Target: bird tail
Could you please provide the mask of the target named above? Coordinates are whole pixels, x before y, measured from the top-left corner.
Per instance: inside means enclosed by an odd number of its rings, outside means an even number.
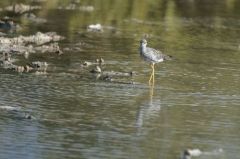
[[[170,55],[165,55],[164,58],[164,60],[172,60],[174,58]]]

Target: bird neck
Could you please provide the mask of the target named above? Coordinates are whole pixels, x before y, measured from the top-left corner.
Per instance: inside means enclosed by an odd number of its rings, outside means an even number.
[[[146,44],[141,44],[140,47],[141,53],[146,52],[146,47],[147,49]]]

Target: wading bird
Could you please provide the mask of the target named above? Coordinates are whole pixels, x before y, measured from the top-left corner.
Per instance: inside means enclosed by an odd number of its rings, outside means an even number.
[[[161,52],[161,51],[151,48],[147,47],[147,41],[144,39],[143,38],[140,42],[140,55],[145,61],[150,63],[151,64],[152,72],[149,80],[149,84],[151,84],[151,80],[153,85],[154,83],[154,72],[155,74],[154,66],[157,62],[158,63],[162,62],[166,60],[170,60],[171,58],[171,56],[166,55]]]

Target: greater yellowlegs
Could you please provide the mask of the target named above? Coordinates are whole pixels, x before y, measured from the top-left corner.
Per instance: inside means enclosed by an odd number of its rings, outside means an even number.
[[[162,53],[161,51],[151,48],[147,47],[147,41],[144,39],[143,38],[140,42],[140,55],[145,61],[150,63],[151,64],[152,72],[149,80],[149,84],[151,83],[151,79],[153,84],[154,84],[154,70],[155,72],[154,67],[155,63],[163,62],[163,61],[171,59],[171,57]]]

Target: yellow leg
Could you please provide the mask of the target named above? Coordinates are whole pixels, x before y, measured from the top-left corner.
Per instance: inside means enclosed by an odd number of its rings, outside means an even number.
[[[149,86],[151,83],[151,79],[152,81],[153,74],[151,73],[149,81]]]
[[[152,82],[154,83],[154,64],[151,64],[152,71],[150,76],[150,79],[149,79],[149,85],[151,85],[152,84]],[[153,80],[153,81],[152,80]],[[152,82],[151,81],[152,81]]]
[[[153,84],[154,86],[155,78],[155,69],[154,68],[155,64],[154,63],[152,64],[153,70]]]

